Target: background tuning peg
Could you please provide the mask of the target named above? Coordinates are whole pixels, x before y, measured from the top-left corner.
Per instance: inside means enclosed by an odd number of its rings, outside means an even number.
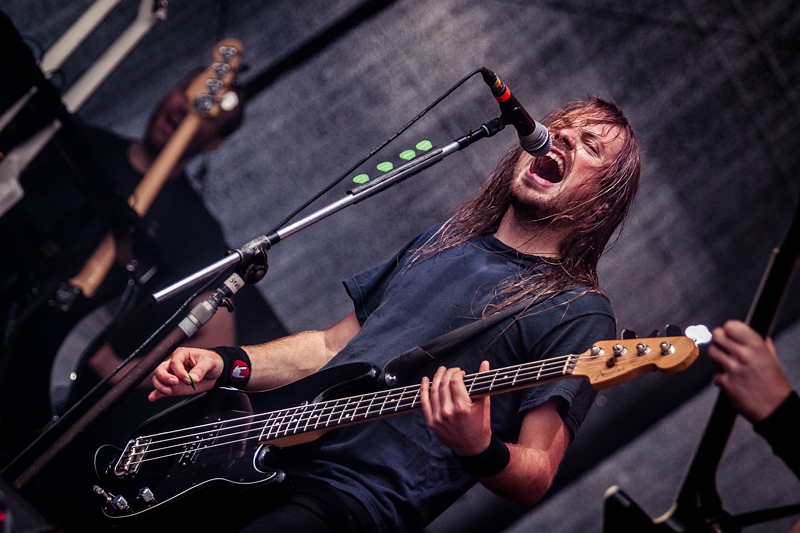
[[[666,335],[669,336],[683,336],[683,331],[681,327],[673,325],[667,325],[666,328]]]
[[[654,338],[659,336],[660,335],[660,331],[658,329],[654,329],[648,336],[650,338]]]
[[[635,331],[626,329],[623,329],[620,338],[623,339],[634,339],[638,338],[638,336]]]

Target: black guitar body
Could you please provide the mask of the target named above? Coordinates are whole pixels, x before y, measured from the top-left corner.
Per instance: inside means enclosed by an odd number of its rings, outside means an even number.
[[[259,444],[260,424],[253,421],[252,415],[293,408],[376,389],[378,370],[368,363],[354,363],[324,370],[282,388],[259,393],[247,393],[225,390],[213,390],[176,405],[144,423],[123,448],[104,446],[97,450],[95,468],[100,480],[92,490],[98,495],[102,512],[113,528],[128,527],[140,531],[145,522],[162,520],[165,513],[171,516],[189,516],[203,507],[201,502],[212,502],[217,509],[227,500],[233,504],[251,498],[263,504],[291,489],[280,466],[280,447]],[[139,442],[141,447],[130,445]]]
[[[76,333],[76,328],[82,320],[103,305],[113,303],[114,320],[121,321],[135,304],[140,288],[130,274],[121,268],[114,268],[94,298],[86,298],[67,284],[59,282],[48,286],[37,287],[21,305],[14,306],[18,311],[10,313],[5,339],[2,349],[2,371],[0,377],[0,446],[5,454],[14,455],[27,445],[53,421],[55,414],[51,396],[53,363],[65,340]],[[87,342],[80,349],[76,346],[68,355],[77,367],[82,365],[90,350],[99,346],[112,321],[93,331],[77,331]],[[69,371],[62,379],[69,380]]]

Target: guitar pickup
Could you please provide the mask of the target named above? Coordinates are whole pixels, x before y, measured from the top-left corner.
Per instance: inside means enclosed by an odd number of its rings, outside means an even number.
[[[197,434],[194,441],[184,446],[184,448],[178,460],[178,464],[182,466],[189,466],[193,463],[197,454],[202,448],[213,447],[217,444],[221,430],[225,427],[224,423],[218,423],[211,426],[211,431]]]

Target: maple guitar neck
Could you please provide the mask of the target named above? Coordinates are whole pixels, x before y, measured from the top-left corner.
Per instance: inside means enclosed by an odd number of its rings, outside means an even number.
[[[146,214],[171,174],[197,130],[202,119],[199,115],[190,114],[186,116],[172,137],[129,198],[128,203],[140,217]],[[92,298],[104,280],[116,259],[116,245],[112,231],[107,231],[103,238],[80,272],[70,279],[69,283],[80,290],[83,295],[88,298]]]

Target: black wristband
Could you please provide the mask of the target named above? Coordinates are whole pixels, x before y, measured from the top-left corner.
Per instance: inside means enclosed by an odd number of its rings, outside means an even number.
[[[476,455],[470,456],[462,456],[454,454],[455,458],[467,472],[477,477],[490,477],[502,471],[508,464],[510,460],[510,451],[507,445],[500,440],[495,434],[492,434],[490,443],[486,450]]]
[[[241,347],[227,346],[221,346],[210,349],[222,357],[224,364],[223,372],[217,380],[215,385],[217,388],[224,387],[230,387],[243,390],[249,381],[251,370],[251,362],[249,356]]]
[[[790,427],[796,423],[796,417],[800,410],[800,399],[797,392],[792,390],[789,395],[772,413],[762,420],[752,425],[755,431],[770,442],[779,440],[784,436],[789,435],[785,428]]]

